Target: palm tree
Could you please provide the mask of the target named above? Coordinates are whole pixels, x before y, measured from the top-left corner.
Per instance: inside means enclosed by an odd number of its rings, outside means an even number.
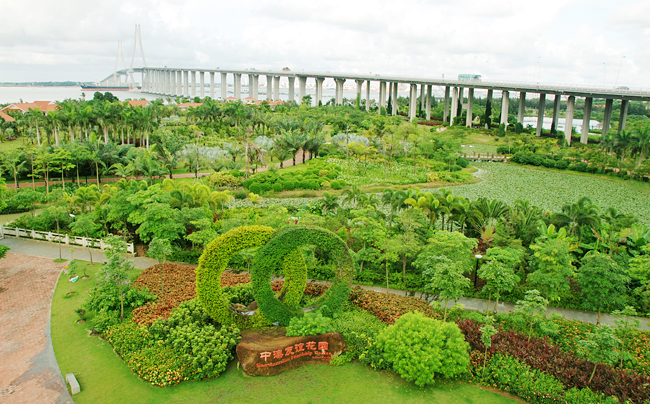
[[[600,223],[600,218],[598,214],[598,207],[592,203],[590,199],[586,196],[580,198],[576,203],[564,205],[560,212],[553,214],[552,221],[558,228],[567,227],[569,235],[576,236],[580,242],[587,232],[586,228],[597,229]]]
[[[417,206],[422,210],[423,210],[429,219],[429,227],[433,228],[443,208],[440,205],[440,201],[431,193],[424,193],[424,191],[418,199]]]
[[[75,191],[75,195],[73,199],[74,204],[81,205],[82,213],[86,213],[86,207],[90,204],[99,200],[99,194],[97,191],[97,187],[94,183],[86,187],[80,187]]]
[[[650,126],[646,126],[645,128],[634,131],[632,138],[630,142],[630,148],[636,156],[638,156],[637,168],[640,167],[643,161],[650,152]]]
[[[351,203],[352,204],[356,207],[360,198],[362,195],[362,191],[355,185],[353,185],[351,189],[346,189],[341,193],[344,197],[343,201],[347,203]]]
[[[324,215],[325,213],[332,212],[336,214],[336,211],[340,205],[339,202],[339,197],[333,194],[329,194],[328,192],[324,192],[323,196],[322,205],[322,214]]]

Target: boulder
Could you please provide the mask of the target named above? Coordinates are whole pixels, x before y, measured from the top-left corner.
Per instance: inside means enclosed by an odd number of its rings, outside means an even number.
[[[237,346],[236,350],[239,361],[246,373],[253,376],[269,376],[276,375],[286,370],[295,369],[302,366],[316,364],[328,364],[333,356],[337,356],[346,350],[346,345],[339,333],[328,333],[303,337],[287,337],[285,328],[278,327],[258,330],[242,330],[242,338]]]

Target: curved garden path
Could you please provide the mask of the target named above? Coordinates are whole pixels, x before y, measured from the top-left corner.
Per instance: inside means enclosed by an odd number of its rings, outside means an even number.
[[[54,263],[51,258],[42,258],[34,256],[9,252],[6,258],[0,261],[0,403],[24,403],[55,404],[73,403],[58,366],[54,353],[50,336],[50,317],[52,296],[64,263]]]

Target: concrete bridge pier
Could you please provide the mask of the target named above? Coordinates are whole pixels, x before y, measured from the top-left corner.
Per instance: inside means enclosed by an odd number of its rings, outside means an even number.
[[[323,87],[324,77],[315,77],[316,91],[316,93],[315,106],[319,106],[322,101]]]
[[[366,93],[365,97],[366,101],[366,107],[365,105],[366,112],[369,112],[370,106],[370,80],[367,80],[365,81],[366,85]],[[381,110],[378,111],[381,112]]]
[[[588,139],[590,120],[591,112],[592,108],[593,98],[587,96],[584,103],[584,112],[582,129],[580,142],[584,144],[588,144]]]
[[[273,79],[273,100],[275,101],[279,101],[280,99],[280,95],[279,97],[280,91],[280,76],[274,76]]]
[[[392,101],[393,99],[392,106],[392,115],[397,115],[398,113],[399,106],[397,101],[398,97],[398,89],[399,83],[394,81],[392,91]]]
[[[431,114],[432,94],[432,85],[427,85],[426,88],[426,120],[430,120],[431,118]]]
[[[227,73],[222,72],[221,75],[220,85],[221,97],[222,101],[226,99],[227,97]]]
[[[502,91],[502,102],[501,115],[500,124],[504,124],[508,127],[508,120],[509,104],[510,100],[509,95],[509,91]]]
[[[200,97],[202,100],[205,96],[205,73],[204,71],[200,71],[199,73],[200,85],[200,90],[199,95],[200,93]]]
[[[273,76],[271,75],[266,75],[266,100],[268,101],[272,101],[273,91]]]
[[[289,102],[294,102],[295,100],[295,77],[288,77],[289,86],[288,87],[288,98]]]
[[[171,96],[171,72],[168,70],[166,70],[165,73],[165,94],[169,96],[170,94]]]
[[[379,98],[378,103],[379,109],[378,113],[381,114],[381,110],[386,108],[386,97],[387,99],[386,93],[387,87],[387,83],[383,81],[380,82],[379,91]]]
[[[213,99],[214,99],[215,89],[215,83],[214,76],[214,72],[210,72],[210,98]]]
[[[622,100],[621,104],[619,121],[618,128],[618,133],[625,129],[629,106],[629,101],[627,100]]]
[[[453,126],[454,120],[456,117],[458,110],[458,104],[459,88],[457,87],[453,87],[451,103],[450,120],[450,126]]]
[[[444,101],[443,118],[443,122],[447,122],[449,117],[450,97],[450,87],[446,85],[445,90]]]
[[[417,110],[417,84],[410,84],[409,105],[409,110],[408,117],[409,115],[409,120],[411,123],[415,119]]]
[[[538,106],[537,125],[536,132],[536,136],[541,136],[543,127],[543,124],[545,112],[545,108],[546,94],[544,93],[540,93]]]
[[[611,124],[611,118],[613,106],[613,99],[606,99],[605,109],[604,113],[603,126],[601,135],[603,139],[607,134],[610,128]]]
[[[300,77],[298,78],[299,86],[299,95],[298,104],[301,105],[304,97],[306,96],[306,84],[307,78],[305,77]]]
[[[492,108],[493,91],[491,88],[487,93],[486,112],[486,116],[491,118]],[[490,129],[489,128],[486,122],[486,129]]]
[[[194,98],[196,97],[196,90],[197,84],[196,75],[196,71],[192,71],[190,72],[191,78],[191,97]]]
[[[190,97],[189,86],[189,81],[188,77],[189,75],[189,71],[185,70],[186,71],[183,71],[184,78],[183,80],[185,89],[184,90],[184,96],[188,98]]]
[[[525,108],[526,92],[520,92],[519,102],[518,117],[518,124],[519,122],[522,126],[523,125],[524,121]]]
[[[551,131],[553,132],[557,132],[559,113],[561,96],[558,94],[556,94],[554,100],[553,110],[552,115],[552,122]]]
[[[357,95],[357,99],[359,104],[359,109],[361,109],[361,93],[364,80],[355,80],[356,84]]]
[[[177,75],[175,70],[173,70],[170,72],[171,76],[171,91],[170,91],[173,96],[177,96],[178,95],[177,90],[177,82],[176,77]]]
[[[459,87],[458,97],[457,114],[456,116],[461,116],[462,114],[464,99],[464,89],[463,87]]]
[[[241,99],[241,74],[237,73],[235,74],[234,75],[234,97],[238,99]]]
[[[183,93],[182,90],[182,72],[183,71],[179,70],[177,72],[176,70],[177,79],[176,77],[177,82],[176,83],[177,87],[176,90],[176,94],[180,97],[181,97]]]
[[[336,88],[335,93],[335,104],[338,105],[342,105],[343,103],[343,91],[345,80],[346,79],[335,79]]]
[[[474,92],[474,88],[468,88],[468,103],[466,121],[466,127],[472,128],[473,114],[473,106]]]
[[[573,121],[575,105],[575,96],[569,96],[567,102],[567,109],[565,119],[565,127],[564,131],[565,135],[565,140],[568,146],[569,144],[570,146],[572,138],[571,137],[573,125]]]
[[[253,93],[252,97],[256,100],[255,101],[259,100],[259,75],[256,74],[252,76],[253,78]]]
[[[424,112],[425,108],[425,106],[426,88],[424,84],[420,84],[420,109],[421,113]]]

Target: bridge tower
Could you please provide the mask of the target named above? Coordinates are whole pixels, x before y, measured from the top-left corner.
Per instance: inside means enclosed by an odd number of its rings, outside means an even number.
[[[144,53],[142,42],[140,24],[135,24],[135,30],[134,45],[131,63],[129,69],[129,78],[130,82],[129,84],[135,87],[136,83],[133,76],[133,67],[136,55],[136,51],[139,44],[140,52],[143,63],[143,67],[147,67],[146,59]]]

